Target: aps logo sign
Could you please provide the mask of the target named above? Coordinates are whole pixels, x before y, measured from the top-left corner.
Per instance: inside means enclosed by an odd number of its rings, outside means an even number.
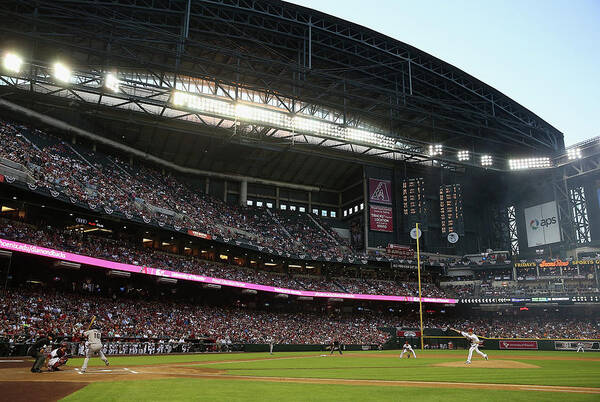
[[[536,218],[532,219],[529,224],[532,230],[537,230],[540,226],[543,228],[557,223],[557,219],[555,215],[552,217],[546,218],[542,218],[541,221]]]

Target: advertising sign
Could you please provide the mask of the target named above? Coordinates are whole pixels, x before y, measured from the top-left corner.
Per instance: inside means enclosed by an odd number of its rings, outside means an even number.
[[[391,182],[388,180],[373,179],[371,177],[369,180],[369,202],[388,205],[392,205],[391,190]]]
[[[525,209],[525,220],[527,235],[528,247],[534,247],[559,242],[561,241],[558,217],[556,202],[552,201],[550,202],[538,205]]]
[[[212,237],[208,234],[203,233],[198,231],[192,230],[191,229],[186,232],[189,234],[189,235],[205,239],[210,240]]]
[[[393,217],[392,208],[390,207],[371,205],[370,208],[370,230],[374,231],[387,232],[393,232]]]
[[[555,341],[555,350],[559,350],[576,351],[580,345],[586,351],[596,351],[600,350],[600,342],[594,341]]]
[[[537,341],[524,341],[504,340],[500,340],[499,343],[499,348],[502,349],[507,350],[511,349],[516,350],[538,350],[538,345]]]
[[[402,337],[418,337],[421,335],[420,331],[414,330],[403,330],[397,329],[397,336]]]

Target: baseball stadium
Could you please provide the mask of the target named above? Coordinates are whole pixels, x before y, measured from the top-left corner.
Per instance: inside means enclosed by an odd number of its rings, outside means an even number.
[[[412,46],[365,27],[303,6],[274,0],[2,0],[0,8],[0,396],[5,401],[96,401],[279,400],[302,401],[396,400],[491,401],[600,401],[600,136],[566,147],[563,133],[503,93],[458,68]]]

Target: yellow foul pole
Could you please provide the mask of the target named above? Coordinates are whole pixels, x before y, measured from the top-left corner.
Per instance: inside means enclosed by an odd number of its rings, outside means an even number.
[[[419,300],[420,318],[420,329],[421,337],[420,335],[421,345],[421,350],[425,349],[424,348],[424,336],[423,327],[422,304],[421,282],[420,267],[420,251],[419,244],[420,238],[419,223],[416,223],[416,235],[417,253],[418,275]]]

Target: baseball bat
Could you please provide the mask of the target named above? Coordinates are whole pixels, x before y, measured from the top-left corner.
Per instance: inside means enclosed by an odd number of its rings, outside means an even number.
[[[96,318],[96,316],[94,315],[91,320],[90,324],[88,325],[87,330],[89,330],[94,322],[95,322]]]

